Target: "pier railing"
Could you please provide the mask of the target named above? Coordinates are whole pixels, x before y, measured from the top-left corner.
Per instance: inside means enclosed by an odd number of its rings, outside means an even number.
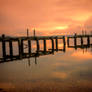
[[[72,47],[77,48],[75,49],[79,48],[88,47],[91,45],[92,45],[91,39],[92,41],[91,37],[92,39],[92,35],[91,34],[87,34],[83,35],[85,34],[80,35],[75,33],[73,36],[68,36],[67,39],[67,45],[68,47]],[[73,39],[73,44],[75,45],[72,46],[70,42],[70,39]],[[87,43],[85,45],[84,41],[84,37],[85,38]],[[78,39],[80,39],[80,46],[78,43]]]

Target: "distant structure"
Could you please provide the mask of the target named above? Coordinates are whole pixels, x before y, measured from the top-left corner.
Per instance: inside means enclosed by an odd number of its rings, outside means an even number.
[[[36,31],[34,27],[33,34],[34,38],[36,35]],[[27,37],[29,37],[29,29],[27,27]]]
[[[34,31],[34,38],[36,36],[35,29],[35,27],[33,31]]]
[[[29,37],[29,29],[27,27],[27,37]]]

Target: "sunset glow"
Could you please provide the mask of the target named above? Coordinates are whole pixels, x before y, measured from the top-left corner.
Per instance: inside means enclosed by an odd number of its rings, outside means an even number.
[[[67,29],[69,27],[67,26],[59,26],[55,28],[58,30]]]
[[[68,28],[68,26],[56,26],[56,27],[44,28],[36,28],[36,30],[43,31],[44,30],[45,31],[49,31],[60,30],[64,30]],[[34,29],[33,27],[32,30]]]
[[[92,30],[92,0],[57,0],[22,0],[17,0],[19,1],[13,0],[1,0],[0,3],[0,34],[15,35],[25,35],[27,27],[32,32],[33,27],[34,28],[36,28],[36,30],[39,30],[37,34],[38,35],[48,35],[46,34],[52,35],[51,31],[52,33],[53,31],[53,35],[57,33],[58,34],[62,33],[66,33],[70,31],[73,32],[81,32],[82,29],[89,31]]]
[[[92,92],[92,0],[0,0],[0,75],[0,92]]]

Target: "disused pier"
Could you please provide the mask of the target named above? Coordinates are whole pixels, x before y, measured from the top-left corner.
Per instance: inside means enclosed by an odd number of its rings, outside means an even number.
[[[84,34],[80,35],[75,33],[73,36],[68,36],[67,39],[67,45],[68,47],[72,47],[76,49],[79,48],[90,47],[88,46],[92,45],[91,41],[92,35],[92,34],[88,34],[82,35]],[[73,39],[73,44],[75,45],[71,45],[70,39]],[[86,40],[87,43],[85,45],[84,41],[86,41],[83,39],[87,39]],[[78,44],[79,41],[77,40],[80,39],[80,44]]]
[[[15,57],[15,59],[18,58],[20,59],[26,57],[30,57],[40,52],[48,54],[46,53],[49,53],[60,50],[63,51],[65,51],[65,47],[66,43],[65,40],[65,36],[35,36],[21,37],[10,37],[4,35],[4,34],[0,37],[0,41],[2,45],[2,49],[1,47],[2,51],[2,58],[0,58],[1,61],[6,61],[8,59],[9,60],[13,60]],[[13,47],[13,42],[17,42],[18,44],[18,55],[16,56],[13,55],[14,51],[13,52],[14,45]],[[35,41],[36,43],[36,52],[34,53],[32,53],[32,48],[31,41]],[[62,49],[57,48],[60,46],[58,46],[59,42],[58,44],[58,39],[61,39],[63,42],[64,47],[63,45],[64,48]],[[52,45],[50,50],[48,52],[47,49],[47,44],[49,44],[45,42],[48,40],[52,41],[51,42],[51,46]],[[27,43],[28,52],[26,54],[24,51],[24,45],[26,45],[22,42],[27,41],[28,45]],[[9,55],[7,55],[6,42],[10,43],[9,44]],[[43,50],[40,50],[40,45],[39,41],[42,40],[43,41],[42,45],[43,43]]]

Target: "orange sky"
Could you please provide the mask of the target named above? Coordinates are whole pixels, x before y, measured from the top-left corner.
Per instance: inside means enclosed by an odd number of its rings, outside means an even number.
[[[64,33],[68,33],[81,32],[82,29],[91,30],[92,30],[92,0],[0,0],[0,35],[4,33],[4,34],[11,35],[26,35],[26,30],[28,27],[30,31],[30,35],[34,34],[32,32],[33,27],[34,28],[36,28],[36,31],[37,35],[56,35]]]

